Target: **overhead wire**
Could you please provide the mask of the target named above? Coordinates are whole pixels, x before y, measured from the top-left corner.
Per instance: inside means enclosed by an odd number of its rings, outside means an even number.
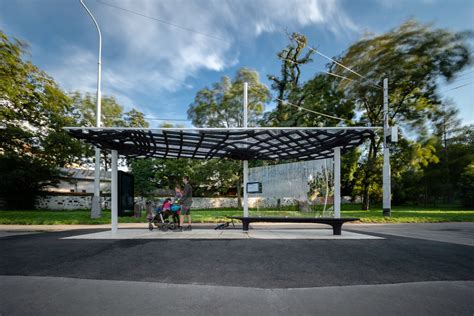
[[[286,31],[286,33],[289,38],[294,40],[301,44],[304,44],[310,50],[328,60],[336,64],[345,69],[358,76],[361,78],[365,79],[368,81],[373,81],[373,80],[359,73],[328,56],[316,49],[310,46],[296,38],[291,38],[289,34]],[[382,89],[381,85],[375,84],[374,85],[374,86],[380,89]]]
[[[340,118],[330,115],[315,111],[304,107],[299,105],[294,104],[288,101],[280,99],[281,98],[274,98],[277,100],[284,103],[285,104],[291,105],[291,106],[299,108],[312,113],[315,114],[333,119],[341,121],[350,121],[345,119]]]
[[[166,118],[148,117],[142,117],[146,120],[166,121],[184,121],[186,122],[191,120],[183,119],[172,119]],[[124,117],[112,115],[104,115],[105,117],[110,118],[122,118]]]
[[[352,81],[354,81],[354,79],[353,79],[339,75],[329,72],[325,71],[324,71],[322,71],[322,72],[332,76],[347,80]],[[285,58],[281,58],[281,59],[289,62],[294,64],[298,64],[298,63],[292,60]]]
[[[443,93],[454,90],[459,89],[466,86],[474,84],[474,82],[469,82],[471,83],[467,83],[453,88],[446,90],[442,91],[442,93]]]
[[[230,43],[229,41],[223,38],[210,34],[203,32],[187,27],[176,24],[159,18],[154,17],[135,11],[125,8],[112,4],[99,0],[97,0],[98,3],[107,6],[133,14],[149,19],[156,21],[163,24],[183,30],[204,36],[217,40],[228,43]]]
[[[461,75],[456,76],[456,78],[460,78],[465,76],[467,75],[471,75],[474,71],[474,70],[470,70],[472,71],[468,71],[460,74]]]

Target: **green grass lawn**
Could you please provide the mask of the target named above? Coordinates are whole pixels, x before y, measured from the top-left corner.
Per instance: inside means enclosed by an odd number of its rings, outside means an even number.
[[[369,211],[360,211],[360,205],[342,205],[342,217],[353,217],[360,218],[360,222],[365,223],[420,223],[424,222],[428,223],[439,222],[474,222],[474,209],[465,209],[453,206],[433,207],[399,206],[393,208],[391,217],[383,217],[381,208],[375,208]],[[24,225],[61,224],[106,224],[110,223],[110,211],[104,211],[101,219],[90,219],[90,211],[86,210],[71,211],[29,210],[19,210],[17,211],[0,211],[0,224],[20,224]],[[217,223],[226,221],[226,216],[242,216],[242,210],[238,209],[214,209],[212,210],[192,210],[192,216],[193,222],[206,223]],[[290,208],[282,210],[250,209],[250,216],[283,216],[294,217],[298,216],[307,217],[313,217],[320,216],[322,212],[301,213]],[[146,222],[146,218],[143,212],[141,218],[125,217],[119,217],[119,223],[135,223]]]

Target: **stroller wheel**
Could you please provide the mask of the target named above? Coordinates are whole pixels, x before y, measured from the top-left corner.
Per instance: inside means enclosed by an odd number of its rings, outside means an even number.
[[[174,230],[176,228],[176,224],[173,222],[172,222],[168,224],[169,229]]]
[[[168,225],[165,223],[160,226],[161,231],[165,232],[168,231]]]
[[[149,223],[149,226],[148,228],[151,232],[153,230],[153,226],[152,223]]]

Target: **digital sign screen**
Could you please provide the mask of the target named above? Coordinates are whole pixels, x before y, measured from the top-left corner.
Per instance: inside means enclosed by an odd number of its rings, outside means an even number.
[[[262,183],[260,182],[248,182],[247,185],[247,193],[262,193]]]

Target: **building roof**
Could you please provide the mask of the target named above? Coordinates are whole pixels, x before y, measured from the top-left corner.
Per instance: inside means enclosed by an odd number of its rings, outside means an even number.
[[[133,158],[144,158],[148,157],[161,158],[187,158],[198,159],[227,158],[237,160],[286,160],[290,159],[303,160],[309,160],[333,157],[333,148],[340,147],[342,152],[361,145],[366,139],[374,136],[374,127],[282,128],[182,128],[145,129],[141,128],[83,128],[71,127],[65,129],[73,136],[88,142],[105,150],[116,150],[122,155]]]
[[[80,180],[87,180],[94,181],[95,175],[95,171],[94,169],[90,169],[68,168],[60,168],[61,171],[66,173],[69,175],[65,177],[69,179]],[[100,171],[100,175],[101,181],[108,180],[112,179],[111,178],[111,173],[112,172],[101,169]]]

